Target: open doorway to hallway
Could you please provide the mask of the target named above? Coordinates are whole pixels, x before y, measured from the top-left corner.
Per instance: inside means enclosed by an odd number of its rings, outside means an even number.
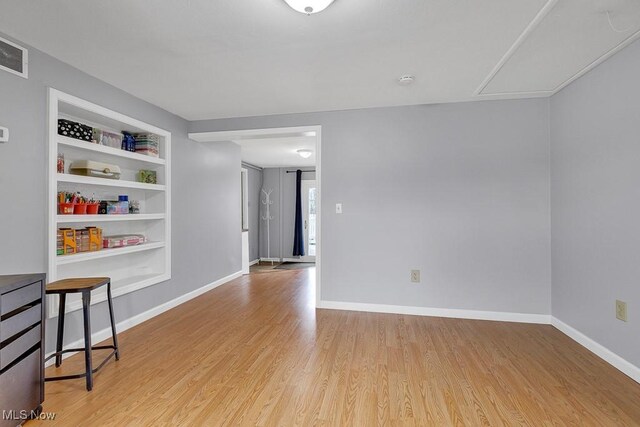
[[[259,263],[252,266],[251,272],[278,271],[314,267],[318,251],[318,202],[319,194],[316,176],[315,156],[309,154],[315,146],[315,136],[300,136],[284,137],[280,135],[276,138],[266,138],[259,141],[240,141],[245,166],[249,164],[262,167],[261,172],[262,183],[258,199],[254,199],[254,203],[258,204],[258,209],[253,209],[254,214],[259,215],[260,222],[258,227]],[[251,152],[256,150],[256,143],[261,150],[270,150],[268,154]],[[301,150],[305,153],[305,157],[298,155]],[[270,156],[274,156],[271,162],[266,161]]]
[[[189,133],[189,137],[200,142],[232,141],[240,146],[242,163],[238,165],[239,177],[241,168],[246,169],[248,238],[245,250],[249,255],[248,262],[254,271],[258,269],[278,270],[304,268],[313,268],[315,273],[315,294],[316,305],[321,300],[322,242],[322,231],[321,125],[295,127]],[[242,238],[240,229],[237,238]]]

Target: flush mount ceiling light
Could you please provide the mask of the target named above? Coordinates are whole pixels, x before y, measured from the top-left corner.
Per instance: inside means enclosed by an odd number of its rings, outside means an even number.
[[[318,13],[322,11],[332,4],[334,0],[285,0],[286,3],[293,9],[301,13],[308,15]]]
[[[301,150],[297,150],[297,152],[301,157],[305,159],[310,157],[312,154],[312,150],[306,149],[299,149]]]

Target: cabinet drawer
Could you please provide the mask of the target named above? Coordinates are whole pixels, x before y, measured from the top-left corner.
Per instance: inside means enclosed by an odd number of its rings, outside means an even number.
[[[36,304],[28,309],[20,312],[0,322],[0,342],[1,342],[24,330],[37,323],[41,320],[42,313],[41,312],[41,304]]]
[[[21,411],[31,411],[36,409],[41,402],[40,375],[40,348],[31,353],[24,359],[7,371],[0,375],[0,407],[7,414],[13,414],[19,417]],[[4,419],[0,416],[0,427],[14,427],[25,420],[18,420]]]
[[[40,342],[41,338],[41,325],[37,325],[18,338],[12,341],[0,350],[0,370],[6,367],[32,347]]]
[[[14,290],[0,296],[0,312],[2,316],[14,310],[32,302],[41,299],[41,295],[42,291],[41,282],[36,282],[31,284]]]

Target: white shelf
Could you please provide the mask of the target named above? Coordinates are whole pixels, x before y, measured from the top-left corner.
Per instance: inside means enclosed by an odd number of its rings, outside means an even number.
[[[57,181],[62,182],[91,185],[122,188],[140,189],[144,190],[161,191],[165,191],[166,187],[165,185],[142,183],[138,182],[101,178],[78,175],[58,173],[57,176]]]
[[[133,221],[162,220],[166,218],[166,215],[162,213],[156,214],[135,214],[113,215],[57,215],[57,223],[74,223],[97,222],[108,222]]]
[[[163,159],[128,151],[92,143],[76,139],[58,135],[57,140],[58,144],[103,154],[110,156],[124,158],[141,162],[159,165],[165,165],[166,161]]]
[[[66,255],[61,255],[56,257],[56,261],[57,265],[63,265],[109,257],[151,250],[165,247],[165,242],[150,242],[138,245],[119,248],[103,249],[99,251],[91,252],[84,252],[76,254]]]

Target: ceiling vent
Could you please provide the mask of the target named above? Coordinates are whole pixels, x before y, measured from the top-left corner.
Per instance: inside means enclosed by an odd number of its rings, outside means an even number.
[[[0,69],[4,70],[22,77],[28,78],[28,53],[27,49],[0,37]]]

